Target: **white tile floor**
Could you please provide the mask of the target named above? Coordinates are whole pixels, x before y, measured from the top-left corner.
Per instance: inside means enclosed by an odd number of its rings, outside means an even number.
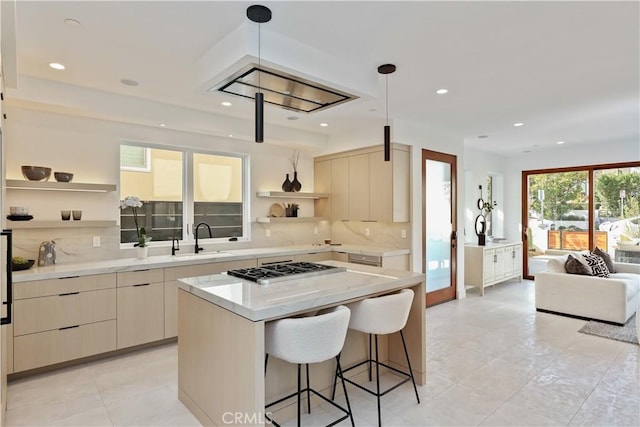
[[[488,289],[483,298],[472,292],[465,300],[447,303],[427,310],[427,385],[418,388],[423,403],[417,404],[410,384],[406,384],[383,398],[383,424],[391,426],[469,426],[473,425],[532,426],[554,425],[623,426],[640,426],[640,346],[576,333],[585,321],[534,312],[533,282],[508,282]],[[177,346],[172,344],[11,382],[8,395],[7,426],[96,426],[100,425],[181,426],[200,425],[177,399]],[[376,425],[375,399],[360,390],[348,387],[357,426]],[[305,425],[321,425],[331,419],[329,405],[323,404],[304,419]],[[289,420],[285,425],[295,425],[295,420]]]

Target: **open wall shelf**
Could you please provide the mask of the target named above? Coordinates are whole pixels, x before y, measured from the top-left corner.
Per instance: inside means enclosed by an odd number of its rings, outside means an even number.
[[[87,192],[112,192],[116,190],[116,185],[110,184],[101,184],[83,183],[48,181],[31,181],[6,179],[6,189],[33,190],[68,191]]]
[[[306,198],[309,199],[313,199],[328,198],[329,194],[325,193],[297,192],[268,191],[258,191],[257,194],[258,197],[284,198],[295,199],[302,199]]]

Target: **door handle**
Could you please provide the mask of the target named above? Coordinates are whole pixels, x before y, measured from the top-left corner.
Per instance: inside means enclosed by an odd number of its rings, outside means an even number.
[[[3,325],[7,324],[11,324],[12,314],[12,230],[3,230],[0,234],[2,236],[7,236],[6,267],[6,287],[7,285],[6,294],[6,301],[3,301],[2,304],[7,306],[7,316],[0,318],[0,324]]]

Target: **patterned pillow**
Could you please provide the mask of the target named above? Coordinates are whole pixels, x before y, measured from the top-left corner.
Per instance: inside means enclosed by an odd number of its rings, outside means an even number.
[[[603,258],[595,254],[590,253],[583,256],[591,268],[593,276],[603,277],[605,278],[609,277],[609,270]]]
[[[595,254],[601,257],[604,261],[610,273],[615,273],[615,267],[613,261],[608,253],[597,247],[596,247],[593,252]]]
[[[567,273],[572,274],[587,275],[591,276],[591,271],[581,262],[573,256],[569,254],[565,263],[565,269]]]

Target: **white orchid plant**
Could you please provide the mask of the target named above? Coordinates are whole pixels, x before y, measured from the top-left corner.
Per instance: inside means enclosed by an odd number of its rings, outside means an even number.
[[[146,231],[144,227],[139,227],[137,212],[137,208],[143,207],[143,204],[139,197],[135,196],[127,196],[125,199],[120,201],[120,209],[123,210],[129,208],[133,211],[134,225],[135,223],[138,242],[134,246],[142,247],[146,247],[152,238],[146,235]]]

